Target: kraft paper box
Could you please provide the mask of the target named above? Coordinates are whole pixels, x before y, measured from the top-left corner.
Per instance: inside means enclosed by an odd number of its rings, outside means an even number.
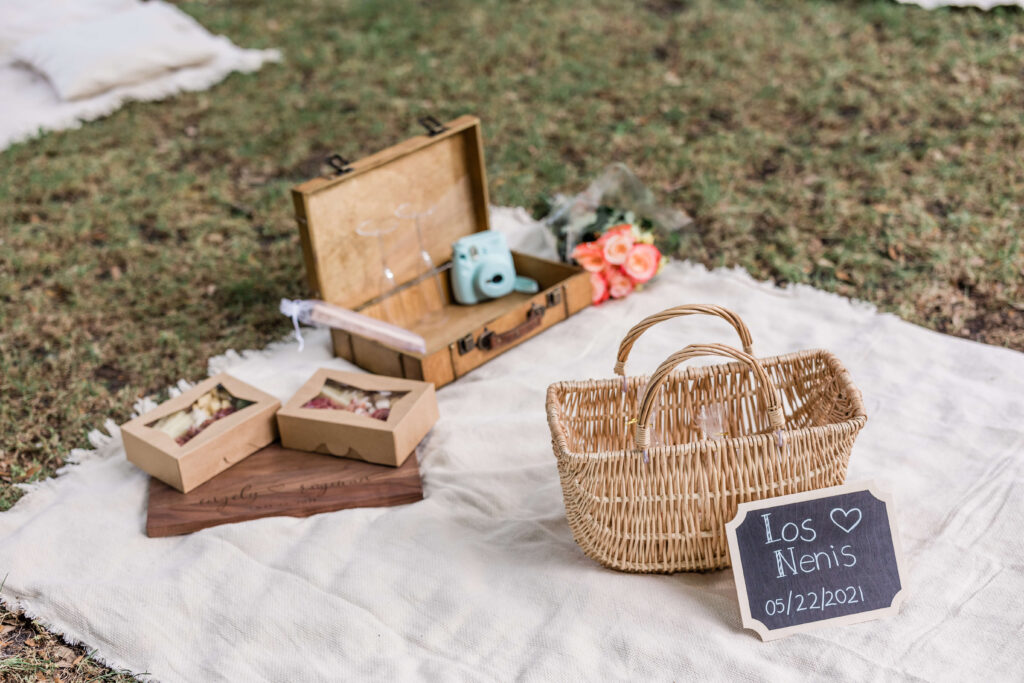
[[[277,399],[225,373],[221,373],[200,383],[149,412],[124,424],[121,429],[127,459],[154,477],[182,492],[186,493],[248,456],[273,442],[277,436],[275,414],[281,404]],[[170,435],[152,425],[182,410],[188,411],[199,398],[219,387],[240,403],[249,404],[211,422],[181,445]]]
[[[277,415],[282,445],[287,448],[352,458],[397,467],[403,463],[433,426],[439,416],[433,383],[330,369],[319,369],[284,406]],[[325,385],[341,391],[390,392],[386,419],[342,409],[304,407],[324,391]]]

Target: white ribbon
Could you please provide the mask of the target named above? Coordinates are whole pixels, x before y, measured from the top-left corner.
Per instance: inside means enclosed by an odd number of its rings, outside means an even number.
[[[304,341],[299,324],[299,317],[301,313],[303,305],[303,300],[297,300],[281,299],[279,311],[284,315],[290,317],[293,323],[296,338],[299,345],[299,351],[304,350]]]

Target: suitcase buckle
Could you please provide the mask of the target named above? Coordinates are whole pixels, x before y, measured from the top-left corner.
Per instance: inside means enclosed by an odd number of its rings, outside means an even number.
[[[342,175],[350,172],[354,169],[351,166],[349,161],[340,154],[334,153],[326,158],[325,163],[335,171],[335,175]]]
[[[474,349],[476,345],[472,334],[468,334],[458,340],[457,347],[460,355],[465,355]]]
[[[426,130],[428,136],[433,137],[447,130],[446,126],[440,122],[437,118],[432,115],[426,115],[418,119],[418,121]]]

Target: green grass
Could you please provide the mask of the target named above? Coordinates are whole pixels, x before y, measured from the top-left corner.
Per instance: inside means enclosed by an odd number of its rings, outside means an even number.
[[[163,103],[132,104],[103,120],[12,147],[0,159],[0,508],[18,498],[13,484],[49,477],[70,448],[87,446],[86,434],[106,417],[127,420],[134,400],[179,379],[203,377],[207,358],[231,348],[258,347],[289,332],[275,301],[306,292],[288,189],[323,170],[321,160],[329,151],[359,158],[417,132],[416,116],[474,113],[483,118],[491,193],[495,203],[533,205],[554,191],[578,191],[610,161],[625,161],[664,199],[695,216],[694,228],[681,237],[678,256],[714,265],[741,265],[759,278],[805,283],[859,298],[941,331],[1024,350],[1024,249],[1020,230],[1024,175],[1024,15],[1017,11],[924,11],[890,2],[768,2],[659,0],[631,6],[613,2],[181,2],[180,6],[210,28],[246,46],[282,48],[286,61],[253,75],[236,75],[208,92],[182,95]]]
[[[59,681],[63,683],[126,683],[135,679],[130,672],[111,669],[99,663],[90,653],[80,646],[71,647],[63,643],[60,638],[47,632],[42,626],[19,615],[4,611],[0,617],[0,680],[11,683],[37,683],[41,681]]]
[[[61,683],[96,683],[107,681],[118,683],[136,680],[130,673],[111,670],[91,659],[84,659],[73,666],[60,666],[39,655],[26,657],[17,655],[0,659],[0,680],[12,683],[37,683],[41,681],[61,681]]]

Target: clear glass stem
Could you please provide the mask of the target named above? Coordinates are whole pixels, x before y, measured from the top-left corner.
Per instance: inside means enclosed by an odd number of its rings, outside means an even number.
[[[422,224],[422,214],[418,214],[415,219],[415,223],[420,250],[420,255],[424,270],[427,274],[435,271],[435,265],[431,256],[426,248],[426,244],[423,237]],[[424,311],[429,315],[439,315],[444,305],[444,287],[440,273],[435,273],[431,278],[434,283],[437,299]]]
[[[379,249],[381,256],[382,269],[381,290],[380,294],[384,295],[396,289],[397,285],[395,275],[388,262],[388,254],[383,235],[379,232],[377,236]],[[397,321],[397,317],[395,308],[396,302],[396,298],[392,296],[388,296],[382,300],[381,305],[382,311],[387,321],[394,323]]]

